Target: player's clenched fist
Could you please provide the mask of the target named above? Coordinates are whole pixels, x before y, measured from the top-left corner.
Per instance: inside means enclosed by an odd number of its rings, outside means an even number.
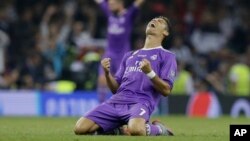
[[[143,59],[140,64],[139,68],[145,73],[147,74],[147,73],[151,72],[152,68],[151,69],[151,64],[147,59]]]
[[[101,60],[101,64],[105,72],[105,73],[109,73],[110,71],[110,63],[111,59],[109,58],[105,58]]]

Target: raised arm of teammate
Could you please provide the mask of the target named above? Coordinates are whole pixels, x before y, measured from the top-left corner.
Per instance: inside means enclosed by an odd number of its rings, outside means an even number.
[[[99,4],[103,2],[105,0],[94,0],[95,2]]]
[[[135,5],[139,7],[140,6],[142,5],[145,0],[135,0],[134,3]],[[93,0],[97,3],[101,3],[105,0]]]
[[[135,0],[134,3],[134,4],[136,7],[140,7],[144,2],[146,0]]]

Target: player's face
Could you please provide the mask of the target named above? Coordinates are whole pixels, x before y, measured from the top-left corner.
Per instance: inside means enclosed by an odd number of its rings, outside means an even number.
[[[166,28],[167,24],[165,20],[161,18],[155,18],[151,20],[148,24],[146,30],[146,34],[149,35],[161,35],[166,36],[168,35],[168,31],[167,33]]]
[[[109,9],[113,12],[117,12],[122,5],[122,3],[118,0],[110,0],[108,1]]]

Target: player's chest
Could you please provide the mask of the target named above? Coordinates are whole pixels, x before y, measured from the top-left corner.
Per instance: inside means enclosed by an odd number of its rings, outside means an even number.
[[[110,17],[109,20],[108,33],[111,34],[117,35],[121,35],[125,33],[126,33],[126,26],[127,28],[126,22],[124,17]]]
[[[158,53],[147,53],[139,52],[141,53],[134,54],[129,57],[126,62],[126,66],[131,67],[131,66],[134,67],[140,67],[143,59],[147,59],[150,63],[150,64],[153,69],[158,69],[160,67],[161,61],[160,57]]]
[[[109,25],[110,24],[123,25],[126,23],[126,18],[122,16],[118,17],[112,16],[108,18]]]

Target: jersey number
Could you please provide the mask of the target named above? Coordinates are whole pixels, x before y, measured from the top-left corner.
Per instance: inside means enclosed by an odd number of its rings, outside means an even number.
[[[146,112],[143,108],[139,109],[141,110],[141,113],[139,115],[141,116],[145,114]]]

